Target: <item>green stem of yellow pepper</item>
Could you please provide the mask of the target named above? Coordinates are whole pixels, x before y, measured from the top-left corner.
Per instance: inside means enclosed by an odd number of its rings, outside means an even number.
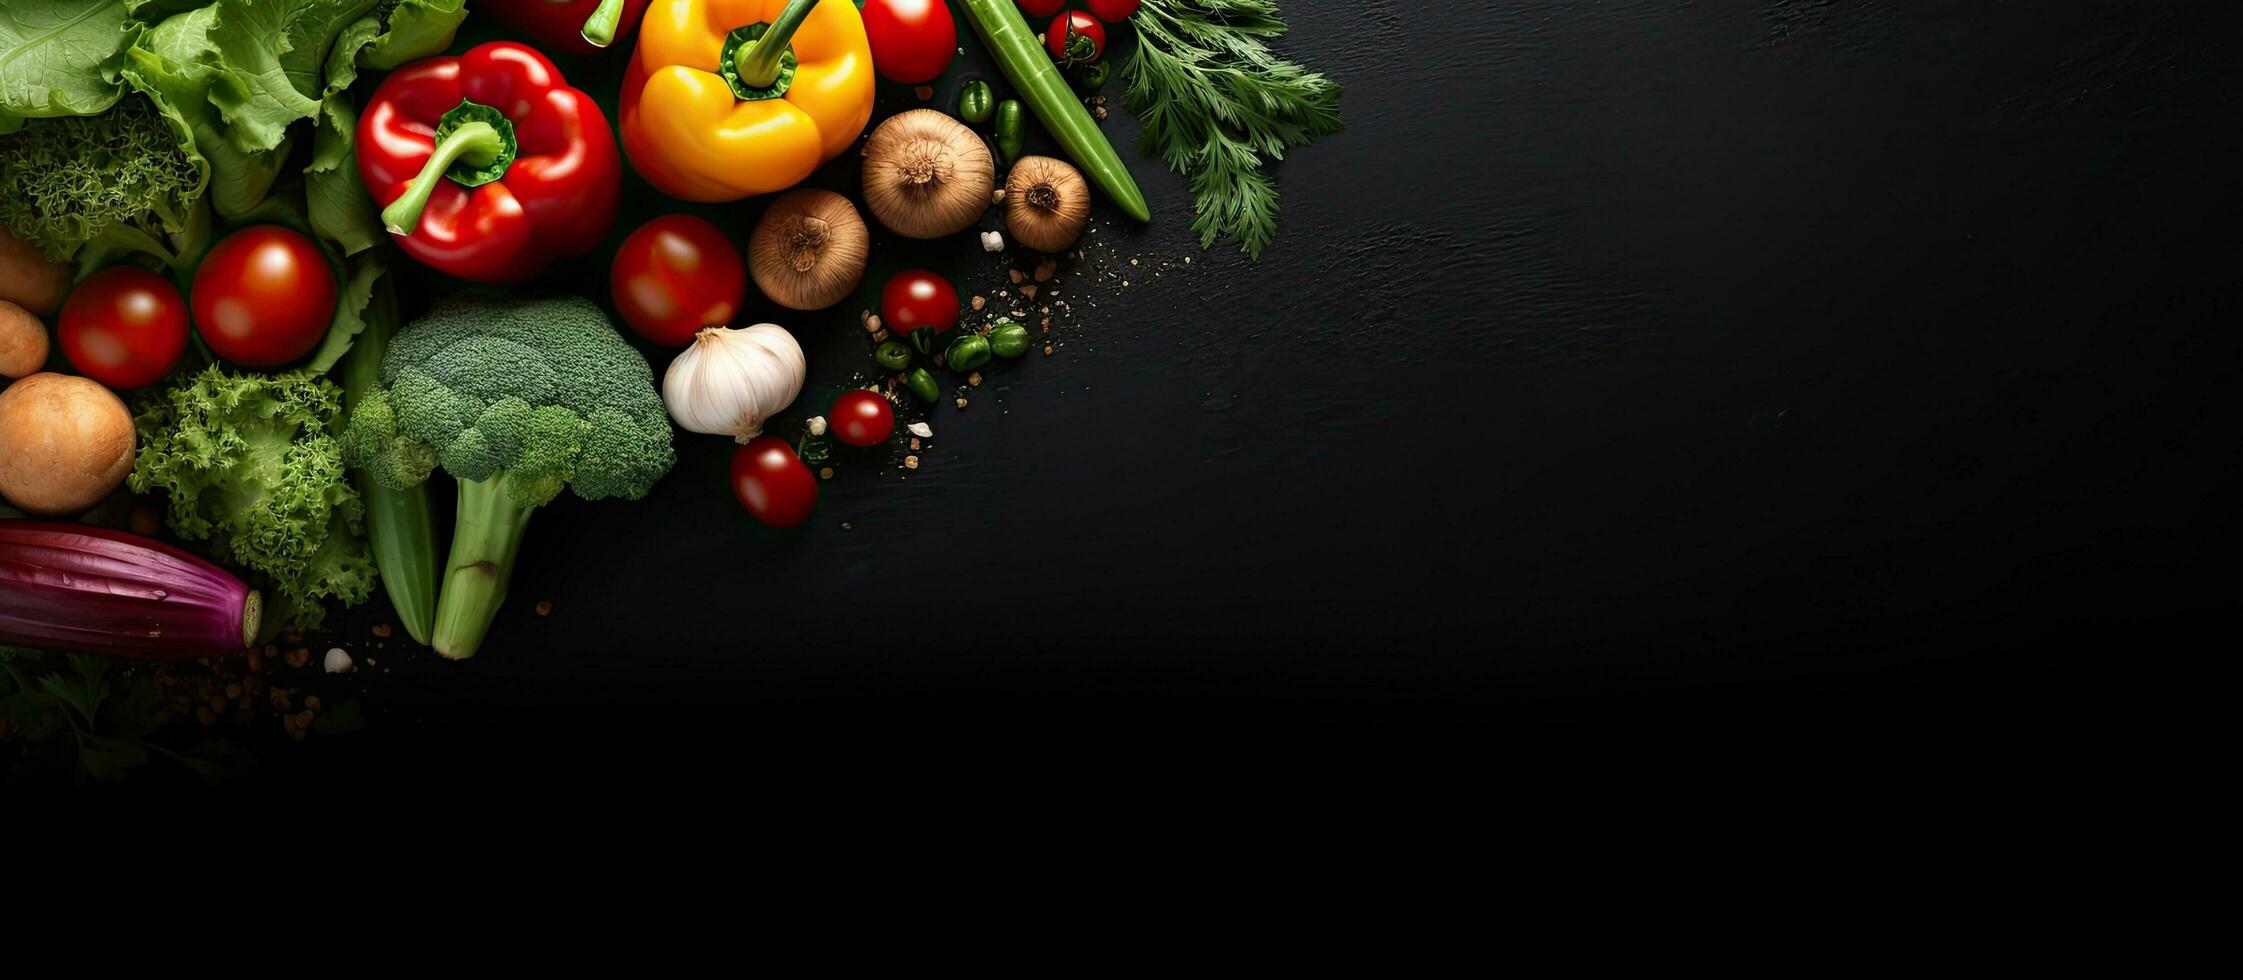
[[[754,89],[768,88],[776,82],[781,72],[783,56],[788,49],[791,38],[816,4],[818,0],[792,0],[763,35],[751,44],[743,45],[735,55],[735,70],[745,84]]]
[[[609,45],[614,39],[623,7],[623,0],[603,0],[581,28],[581,36],[593,46],[603,48]]]

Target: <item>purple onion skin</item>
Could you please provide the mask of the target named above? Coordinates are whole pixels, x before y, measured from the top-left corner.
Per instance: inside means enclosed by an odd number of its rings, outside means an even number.
[[[131,534],[86,525],[0,519],[0,642],[40,649],[158,659],[180,659],[243,650],[255,635],[262,601],[241,580],[208,561],[171,546]]]

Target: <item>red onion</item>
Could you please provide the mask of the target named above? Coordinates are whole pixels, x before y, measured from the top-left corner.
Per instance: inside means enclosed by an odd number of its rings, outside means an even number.
[[[0,519],[0,642],[50,650],[170,659],[238,651],[252,643],[261,619],[262,598],[237,578],[208,561],[171,546],[131,534],[78,524]]]

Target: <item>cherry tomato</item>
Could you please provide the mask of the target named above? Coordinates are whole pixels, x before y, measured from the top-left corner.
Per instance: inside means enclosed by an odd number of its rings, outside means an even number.
[[[58,331],[62,349],[72,368],[112,389],[127,390],[148,386],[166,377],[184,354],[188,337],[187,303],[169,281],[150,271],[136,266],[117,266],[95,273],[71,291],[59,314]]]
[[[893,431],[895,419],[892,405],[878,394],[865,390],[854,390],[839,396],[831,409],[831,430],[843,443],[858,447],[870,447],[885,441]]]
[[[748,274],[740,251],[716,224],[692,215],[672,214],[650,220],[627,237],[616,254],[611,276],[611,297],[627,324],[648,341],[664,347],[683,347],[703,327],[729,324],[743,308]]]
[[[279,225],[260,225],[236,231],[207,252],[194,274],[190,299],[196,329],[212,352],[226,360],[250,367],[276,367],[301,358],[320,343],[333,319],[339,292],[333,270],[316,245],[304,235]]]
[[[1117,24],[1126,20],[1136,12],[1140,6],[1140,0],[1087,0],[1086,7],[1099,19],[1108,24]]]
[[[946,331],[956,323],[959,315],[958,297],[952,285],[940,275],[927,270],[915,269],[898,273],[887,282],[882,292],[881,309],[885,325],[894,334],[905,335],[921,327],[932,328],[937,334]]]
[[[863,6],[863,19],[876,71],[883,78],[908,85],[933,81],[949,67],[958,44],[954,21],[945,0],[869,0]]]
[[[1063,64],[1079,64],[1093,62],[1102,57],[1107,43],[1104,28],[1097,18],[1084,11],[1069,11],[1054,18],[1046,32],[1046,45],[1052,57]]]
[[[1065,6],[1065,0],[1019,0],[1019,5],[1027,15],[1035,17],[1046,17],[1054,15]]]
[[[736,495],[749,514],[766,525],[782,528],[797,526],[807,520],[817,501],[818,493],[816,478],[797,456],[794,450],[783,438],[767,435],[752,440],[737,451],[731,465],[731,476]]]

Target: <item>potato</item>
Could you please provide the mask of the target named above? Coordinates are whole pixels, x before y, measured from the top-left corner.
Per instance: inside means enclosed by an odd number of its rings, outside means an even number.
[[[15,303],[0,298],[0,377],[19,378],[39,372],[49,357],[49,341],[46,327],[38,317]]]
[[[83,511],[103,499],[122,483],[132,466],[136,439],[129,410],[117,396],[91,379],[40,372],[17,381],[0,392],[0,496],[24,511],[45,515],[67,515]]]
[[[4,226],[0,226],[0,299],[14,303],[40,316],[52,315],[58,310],[70,284],[70,269],[66,264],[49,260],[37,247],[16,238]]]

